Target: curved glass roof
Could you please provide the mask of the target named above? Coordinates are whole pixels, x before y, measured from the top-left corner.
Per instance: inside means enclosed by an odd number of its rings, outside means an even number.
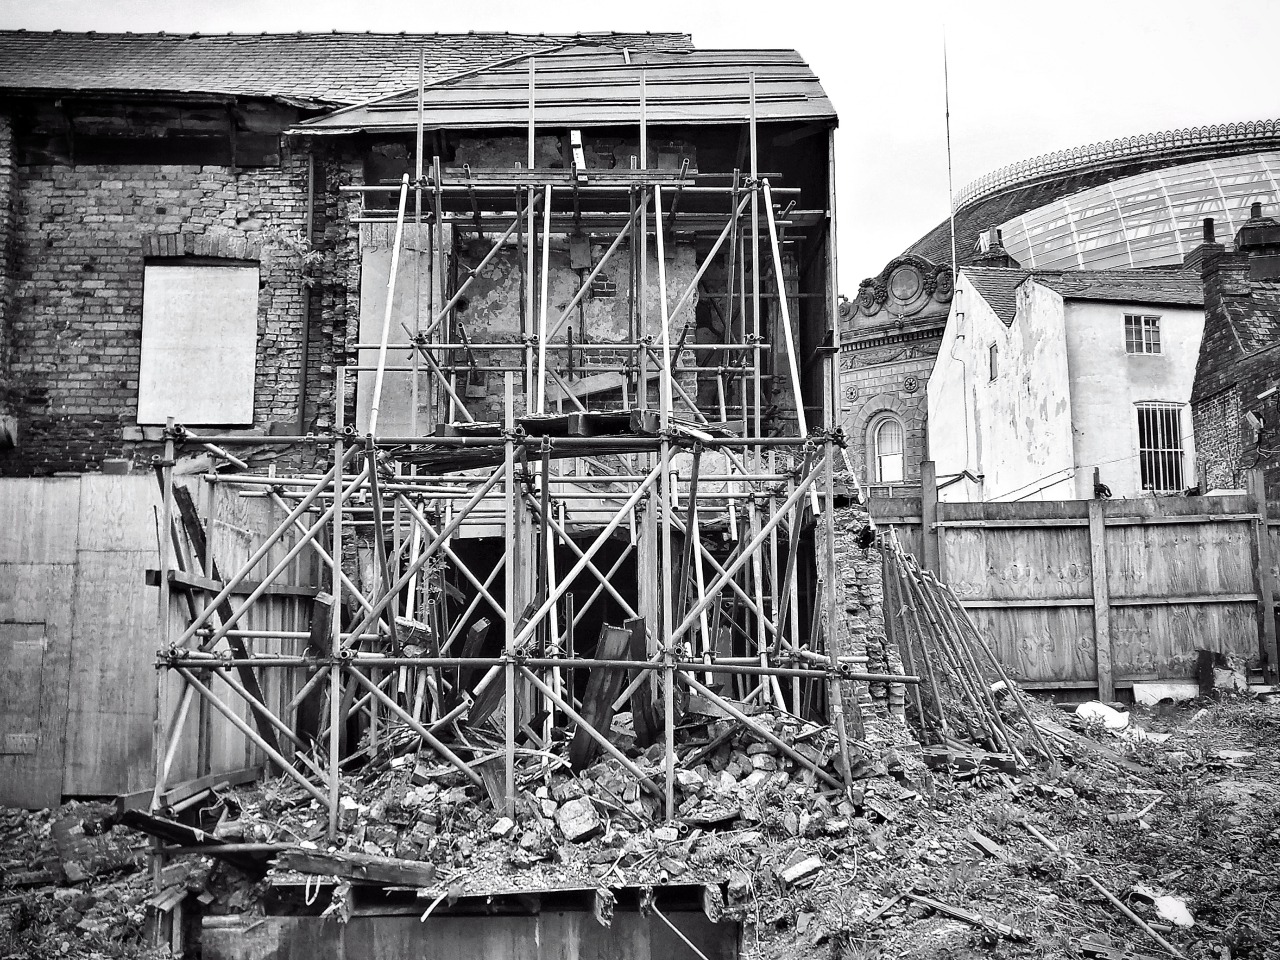
[[[1181,264],[1185,254],[1202,242],[1204,217],[1215,219],[1217,241],[1231,247],[1237,230],[1249,217],[1250,203],[1261,202],[1267,208],[1280,203],[1280,152],[1272,151],[1196,162],[1135,175],[1077,193],[1029,211],[1002,224],[1003,246],[1026,269],[1103,269]]]

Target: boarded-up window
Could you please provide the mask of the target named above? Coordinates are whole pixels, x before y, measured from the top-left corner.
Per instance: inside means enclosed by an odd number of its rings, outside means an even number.
[[[169,416],[184,424],[252,424],[253,418],[259,272],[257,264],[150,264],[145,267],[143,321],[139,383],[138,423],[163,424]]]

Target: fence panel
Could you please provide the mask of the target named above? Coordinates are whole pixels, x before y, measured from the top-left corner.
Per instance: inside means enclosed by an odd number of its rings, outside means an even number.
[[[953,587],[1011,674],[1033,688],[1097,689],[1104,697],[1139,680],[1184,680],[1194,678],[1197,649],[1217,650],[1243,657],[1252,668],[1268,665],[1265,623],[1280,565],[1280,526],[1274,505],[1264,512],[1256,496],[1168,497],[1105,501],[1052,501],[1005,503],[938,503],[936,524],[925,530],[919,503],[902,499],[871,501],[870,511],[881,526],[893,526],[905,548],[924,558],[924,543],[934,537],[939,575]]]

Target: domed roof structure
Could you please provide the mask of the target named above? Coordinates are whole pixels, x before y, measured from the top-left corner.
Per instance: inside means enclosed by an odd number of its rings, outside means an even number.
[[[1022,266],[1037,269],[1102,269],[1180,264],[1186,252],[1199,242],[1204,218],[1213,217],[1228,240],[1248,218],[1250,203],[1280,204],[1280,120],[1202,127],[1130,137],[1044,155],[1001,168],[969,184],[958,194],[955,218],[957,260],[964,266],[978,258],[979,235],[994,227],[1001,231],[1005,251]],[[937,264],[951,261],[950,223],[945,220],[905,251]]]

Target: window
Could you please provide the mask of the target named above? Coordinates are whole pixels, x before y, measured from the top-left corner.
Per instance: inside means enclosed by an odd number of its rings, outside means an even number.
[[[1161,354],[1160,327],[1160,320],[1159,316],[1125,315],[1125,345],[1127,354]]]
[[[989,380],[993,381],[997,378],[998,372],[998,345],[994,343],[989,346]]]
[[[139,376],[138,423],[163,424],[169,416],[184,424],[251,424],[253,419],[259,280],[259,265],[227,260],[213,265],[176,260],[164,264],[148,263],[144,270],[143,319]]]
[[[1181,428],[1182,404],[1162,402],[1137,403],[1140,476],[1142,490],[1165,493],[1179,492],[1185,488],[1183,472],[1183,452]]]
[[[896,483],[904,481],[904,432],[902,424],[895,416],[884,416],[874,424],[872,431],[873,458],[875,470],[875,481],[881,483]]]

